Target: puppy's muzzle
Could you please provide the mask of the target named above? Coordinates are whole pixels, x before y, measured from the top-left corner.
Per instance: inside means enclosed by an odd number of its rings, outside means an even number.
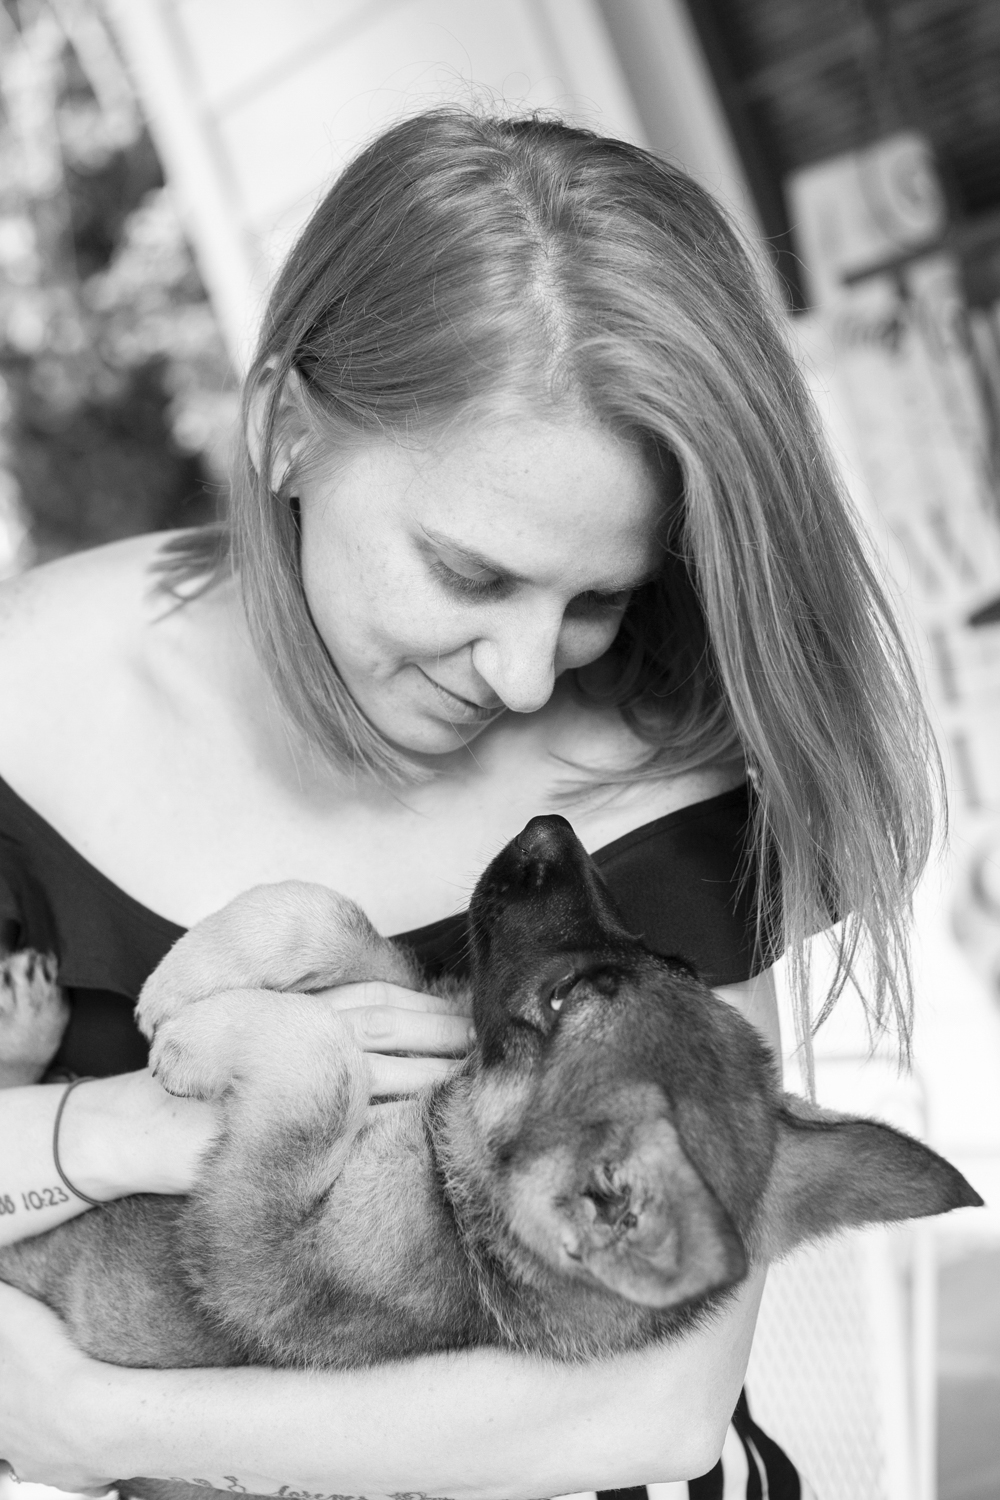
[[[470,907],[471,926],[477,946],[488,947],[490,938],[535,943],[551,951],[554,945],[561,948],[630,945],[637,941],[624,925],[599,874],[566,818],[554,814],[536,817],[492,861],[477,885]]]

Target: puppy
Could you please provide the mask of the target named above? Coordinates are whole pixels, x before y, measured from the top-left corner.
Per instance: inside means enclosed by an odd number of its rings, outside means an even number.
[[[683,961],[655,956],[623,924],[596,869],[563,818],[536,818],[492,862],[476,887],[469,912],[476,1047],[456,1074],[420,1095],[369,1109],[367,1063],[335,1011],[311,990],[369,977],[420,988],[424,982],[410,954],[380,937],[353,903],[321,887],[292,883],[250,891],[183,937],[143,988],[138,1012],[157,1075],[170,1091],[221,1101],[223,1124],[189,1199],[126,1198],[0,1253],[0,1276],[54,1306],[87,1352],[122,1365],[252,1364],[357,1367],[442,1349],[488,1344],[559,1360],[594,1360],[669,1338],[712,1314],[750,1267],[841,1226],[927,1215],[982,1201],[954,1168],[920,1143],[880,1123],[830,1114],[779,1092],[773,1061],[757,1033],[733,1008],[714,997]],[[133,1478],[121,1486],[129,1496],[194,1498],[198,1488]]]

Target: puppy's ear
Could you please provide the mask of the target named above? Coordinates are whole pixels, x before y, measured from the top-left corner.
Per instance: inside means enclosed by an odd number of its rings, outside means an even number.
[[[600,1283],[629,1300],[660,1308],[678,1305],[735,1283],[747,1272],[744,1249],[729,1218],[685,1154],[673,1125],[662,1118],[645,1122],[632,1132],[631,1150],[616,1164],[597,1163],[577,1203],[575,1215],[581,1263]]]
[[[554,1267],[575,1278],[592,1280],[630,1301],[657,1308],[674,1307],[736,1283],[748,1269],[744,1249],[729,1218],[684,1153],[674,1127],[663,1117],[644,1120],[618,1132],[611,1127],[586,1160],[572,1160],[566,1151],[549,1152],[513,1179],[512,1227],[520,1238]]]
[[[800,1243],[847,1226],[890,1222],[939,1214],[964,1206],[982,1206],[982,1199],[954,1167],[916,1139],[877,1121],[835,1114],[785,1094],[778,1119],[776,1151],[761,1216],[761,1250],[765,1259],[777,1258]]]

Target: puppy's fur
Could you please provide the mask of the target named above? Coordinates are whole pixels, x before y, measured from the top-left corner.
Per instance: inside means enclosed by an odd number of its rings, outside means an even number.
[[[0,1252],[0,1276],[54,1306],[87,1352],[120,1364],[162,1366],[252,1363],[348,1367],[463,1346],[494,1345],[563,1360],[595,1359],[669,1338],[711,1312],[756,1262],[841,1226],[933,1214],[981,1201],[957,1171],[918,1142],[879,1123],[829,1114],[778,1091],[772,1059],[754,1029],[703,985],[684,962],[656,957],[626,929],[591,861],[563,818],[537,818],[488,866],[470,908],[476,1046],[459,1072],[420,1096],[368,1109],[367,1063],[335,1011],[312,991],[364,977],[423,987],[413,958],[378,935],[353,903],[321,887],[292,883],[251,891],[183,937],[146,984],[138,1011],[158,1076],[170,1091],[222,1101],[223,1126],[188,1200],[133,1196]],[[143,1497],[189,1493],[186,1486],[131,1479],[124,1490]]]

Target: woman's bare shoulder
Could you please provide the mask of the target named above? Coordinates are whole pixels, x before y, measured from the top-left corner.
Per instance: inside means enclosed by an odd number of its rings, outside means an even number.
[[[0,584],[0,701],[5,707],[0,719],[0,771],[15,770],[21,759],[42,753],[54,734],[64,742],[66,734],[86,725],[99,704],[131,668],[145,630],[158,609],[150,566],[162,538],[143,536],[62,558],[27,571]]]
[[[0,584],[0,651],[16,638],[19,649],[25,647],[32,632],[49,628],[60,634],[68,630],[98,628],[120,618],[123,610],[136,610],[151,590],[150,566],[163,540],[162,535],[144,535],[61,557],[13,576]]]

